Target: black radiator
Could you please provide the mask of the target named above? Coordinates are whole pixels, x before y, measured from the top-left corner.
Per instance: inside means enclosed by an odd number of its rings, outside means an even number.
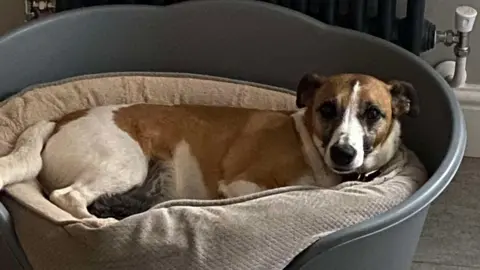
[[[263,2],[267,2],[279,5],[299,11],[327,24],[348,28],[370,34],[392,42],[417,55],[433,48],[435,44],[435,25],[424,18],[425,4],[426,0],[408,0],[406,16],[402,18],[397,18],[396,14],[397,6],[397,0],[263,0]],[[186,1],[188,0],[56,0],[56,12],[90,6],[114,4],[135,4],[158,5],[168,5]]]

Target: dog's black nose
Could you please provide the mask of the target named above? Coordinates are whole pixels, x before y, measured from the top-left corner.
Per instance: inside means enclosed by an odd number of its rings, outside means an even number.
[[[356,151],[351,145],[347,144],[339,144],[337,143],[332,146],[331,147],[330,152],[330,156],[333,162],[338,165],[341,166],[346,166],[350,164],[353,160],[355,157],[357,153]]]

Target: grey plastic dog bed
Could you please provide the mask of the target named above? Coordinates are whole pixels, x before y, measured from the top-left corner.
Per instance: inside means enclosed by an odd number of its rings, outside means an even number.
[[[363,34],[327,26],[305,16],[276,6],[246,1],[198,1],[165,7],[103,7],[70,12],[28,25],[0,40],[0,92],[3,98],[11,95],[30,85],[58,80],[79,75],[108,72],[141,71],[185,72],[232,78],[294,89],[298,79],[306,72],[313,71],[324,74],[347,72],[369,73],[382,78],[395,78],[410,81],[419,89],[422,113],[418,119],[404,119],[404,141],[420,158],[429,172],[430,179],[417,193],[390,211],[354,226],[330,234],[301,253],[290,264],[287,269],[404,269],[409,269],[429,206],[453,178],[462,158],[466,140],[464,121],[458,104],[448,86],[434,70],[417,57],[391,44]],[[8,211],[1,206],[0,260],[4,269],[23,269],[31,267],[16,238]]]

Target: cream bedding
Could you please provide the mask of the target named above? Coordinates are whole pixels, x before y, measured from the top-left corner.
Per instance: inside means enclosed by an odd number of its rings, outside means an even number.
[[[218,201],[183,200],[167,202],[144,213],[129,217],[119,222],[112,220],[77,220],[45,199],[36,180],[23,174],[16,174],[15,183],[4,188],[10,196],[6,202],[13,218],[18,237],[34,269],[202,269],[206,270],[241,269],[282,269],[300,252],[317,240],[331,233],[356,224],[388,210],[412,195],[427,179],[425,169],[411,151],[403,146],[397,155],[374,181],[368,183],[356,182],[344,183],[330,190],[302,187],[291,187],[272,190],[238,198]],[[295,97],[286,90],[249,83],[189,74],[156,74],[124,73],[81,77],[44,85],[34,86],[3,102],[0,107],[0,153],[3,157],[11,152],[19,135],[28,127],[42,120],[51,120],[72,111],[99,105],[141,102],[164,104],[190,103],[223,105],[267,109],[290,110],[295,109]],[[12,173],[24,169],[10,163]],[[0,167],[6,164],[7,157],[0,159]]]

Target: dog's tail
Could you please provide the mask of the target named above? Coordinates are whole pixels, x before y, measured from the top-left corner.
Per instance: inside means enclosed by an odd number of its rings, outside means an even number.
[[[107,194],[101,196],[91,203],[87,208],[90,213],[100,218],[107,218],[112,217],[119,220],[135,214],[141,213],[146,211],[156,204],[172,199],[173,195],[171,183],[171,170],[162,161],[153,161],[150,162],[147,176],[143,184],[135,187],[123,193]]]
[[[13,149],[9,154],[0,158],[0,189],[8,185],[36,177],[39,173],[43,165],[42,161],[41,152],[45,143],[49,138],[53,132],[55,127],[55,122],[41,121],[29,127],[19,136]]]
[[[111,217],[120,220],[132,215],[140,213],[148,210],[151,206],[150,202],[143,199],[139,196],[135,196],[138,189],[141,189],[141,187],[135,187],[125,193],[107,194],[103,195],[98,198],[87,207],[88,211],[92,214],[99,218],[109,218]]]

